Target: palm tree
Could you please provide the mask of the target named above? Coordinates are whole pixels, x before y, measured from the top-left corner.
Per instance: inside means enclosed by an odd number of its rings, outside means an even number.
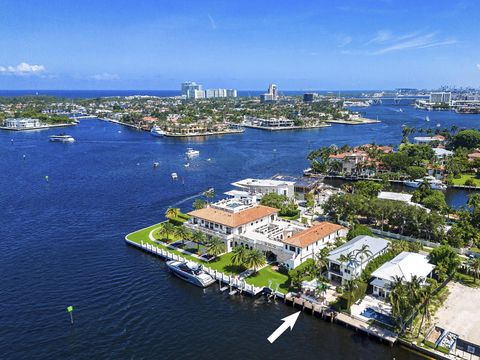
[[[356,256],[353,251],[351,252],[350,252],[346,255],[342,254],[339,258],[339,261],[344,264],[345,264],[345,267],[350,267],[355,268],[358,263]]]
[[[423,310],[421,322],[419,326],[417,337],[418,338],[421,332],[424,322],[425,318],[429,319],[430,317],[430,313],[429,306],[432,299],[434,295],[434,291],[435,285],[433,284],[428,285],[430,286],[425,286],[423,287],[419,297],[420,297],[420,301],[423,307]]]
[[[209,189],[202,194],[208,199],[210,199],[214,198],[216,194],[215,193],[215,192],[213,188],[211,188]],[[207,199],[207,204],[208,202],[208,201]]]
[[[236,246],[232,251],[232,256],[231,260],[233,264],[238,265],[243,265],[245,264],[247,255],[248,249],[242,246]]]
[[[329,287],[325,282],[321,282],[317,285],[316,290],[316,292],[320,294],[320,296],[324,297],[325,294]]]
[[[396,276],[390,284],[390,288],[389,299],[392,306],[392,316],[398,326],[402,331],[404,327],[404,323],[406,299],[408,296],[405,286],[401,277]]]
[[[469,269],[473,272],[474,280],[475,284],[476,283],[480,272],[480,258],[471,258],[473,259],[469,259],[468,264]]]
[[[323,272],[323,269],[327,268],[329,263],[327,258],[328,254],[328,253],[321,252],[317,253],[315,257],[315,264],[318,269],[320,276]]]
[[[347,300],[348,301],[347,305],[348,309],[350,308],[352,304],[351,304],[353,296],[353,292],[358,288],[358,282],[354,279],[350,280],[347,280],[343,286],[345,291],[346,292],[348,297]]]
[[[356,251],[355,258],[359,256],[360,258],[361,265],[363,265],[364,260],[367,259],[368,259],[368,257],[373,255],[369,248],[369,245],[367,244],[363,244],[361,248]]]
[[[247,252],[246,260],[245,258],[245,264],[248,268],[252,268],[253,266],[254,272],[257,272],[257,268],[262,266],[266,264],[266,260],[265,256],[260,250],[256,249],[252,249]]]
[[[197,250],[199,250],[199,248],[200,244],[204,244],[206,241],[206,236],[203,232],[196,230],[198,231],[194,231],[191,236],[191,240],[196,243],[197,243]]]
[[[207,242],[206,246],[207,254],[212,255],[215,257],[226,252],[226,247],[223,241],[218,237],[215,236],[210,238]]]
[[[182,243],[184,244],[184,241],[192,236],[192,234],[189,229],[182,225],[183,226],[178,226],[175,231],[175,233],[178,237],[182,239]]]
[[[170,235],[174,234],[176,230],[176,227],[172,224],[169,222],[164,222],[158,231],[158,234],[161,236],[165,236],[168,243]]]
[[[178,208],[168,208],[165,213],[165,217],[169,219],[174,218],[175,218],[179,215],[180,211],[180,209]]]
[[[206,207],[206,201],[203,199],[196,199],[193,203],[193,208],[196,210],[198,210]]]

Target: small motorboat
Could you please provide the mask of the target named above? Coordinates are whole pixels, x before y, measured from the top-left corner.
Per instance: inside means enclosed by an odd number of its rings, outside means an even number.
[[[65,134],[61,134],[59,135],[53,135],[49,136],[49,141],[54,142],[61,142],[70,143],[75,142],[75,139],[70,135]]]
[[[193,158],[191,157],[199,156],[200,152],[197,150],[192,149],[194,148],[187,148],[187,149],[186,153],[185,153],[188,158]]]
[[[166,262],[166,264],[169,270],[178,277],[197,286],[204,288],[212,285],[215,281],[215,279],[204,271],[202,265],[191,261],[185,262],[171,260]]]
[[[185,163],[184,166],[184,167],[188,167],[191,165],[189,163]]]
[[[173,180],[176,180],[178,177],[177,173],[173,172],[172,174],[171,172],[171,176]]]
[[[158,162],[153,162],[153,167],[155,168],[159,167],[160,163]]]

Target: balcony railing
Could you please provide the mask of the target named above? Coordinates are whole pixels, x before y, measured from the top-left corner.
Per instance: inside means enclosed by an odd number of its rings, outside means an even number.
[[[197,224],[193,224],[185,221],[184,225],[188,228],[194,231],[200,231],[212,236],[216,236],[225,239],[230,239],[235,234],[227,234],[221,231],[212,229],[205,227],[203,227]]]

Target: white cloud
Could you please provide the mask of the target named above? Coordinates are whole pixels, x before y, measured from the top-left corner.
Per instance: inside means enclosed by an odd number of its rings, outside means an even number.
[[[476,65],[477,69],[480,70],[480,63],[479,63],[477,64]]]
[[[344,36],[340,38],[337,46],[340,47],[344,47],[350,44],[353,40],[351,36]]]
[[[368,55],[381,55],[394,52],[417,49],[423,49],[427,48],[451,45],[457,43],[457,40],[453,38],[442,38],[435,32],[426,33],[419,31],[403,34],[394,34],[385,30],[380,30],[371,39],[364,43],[362,47],[343,52],[345,54]]]
[[[216,30],[217,27],[215,22],[211,15],[209,14],[207,14],[208,17],[210,22],[211,28],[214,30]]]
[[[366,45],[374,43],[383,43],[392,38],[392,34],[388,31],[384,30],[381,30],[376,33],[375,37],[374,37],[366,43]]]
[[[108,73],[105,72],[105,73],[96,74],[91,76],[90,78],[94,80],[103,81],[105,81],[118,80],[119,78],[118,74]]]
[[[42,65],[31,65],[27,63],[23,62],[15,66],[0,66],[0,74],[26,75],[29,74],[36,74],[44,72],[46,70],[44,66]]]
[[[396,39],[390,44],[379,49],[374,50],[370,53],[373,55],[379,55],[397,51],[412,49],[419,49],[442,46],[453,44],[457,42],[455,39],[438,39],[437,34],[435,33],[428,33],[428,34],[404,36],[401,37],[401,40]]]

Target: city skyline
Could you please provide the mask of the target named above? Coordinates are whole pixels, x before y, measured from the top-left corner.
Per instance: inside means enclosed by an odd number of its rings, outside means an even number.
[[[391,89],[400,87],[437,88],[443,85],[480,87],[480,50],[477,45],[480,32],[475,20],[480,4],[474,1],[465,1],[458,3],[380,1],[350,1],[335,5],[324,2],[300,1],[294,4],[277,4],[272,1],[257,3],[223,3],[214,1],[178,3],[146,1],[134,5],[128,2],[85,2],[80,5],[73,2],[5,1],[0,4],[0,30],[3,35],[0,40],[0,89],[129,89],[147,90],[154,89],[177,90],[182,82],[192,80],[212,88],[229,88],[265,91],[270,83],[276,83],[281,90],[350,90]]]

